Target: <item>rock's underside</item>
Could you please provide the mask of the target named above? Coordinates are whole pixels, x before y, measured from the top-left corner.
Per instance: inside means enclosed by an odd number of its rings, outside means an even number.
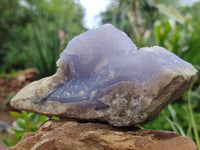
[[[143,124],[154,119],[159,115],[160,111],[173,101],[182,95],[196,77],[197,70],[193,66],[167,50],[159,46],[149,47],[145,47],[138,50],[135,45],[126,34],[111,25],[108,24],[84,33],[71,40],[65,50],[61,53],[60,58],[57,63],[58,67],[57,73],[53,76],[41,79],[30,84],[21,90],[11,101],[11,105],[18,109],[31,111],[50,116],[58,116],[70,118],[77,118],[83,120],[96,120],[108,122],[114,126],[127,126]]]
[[[91,123],[80,123],[73,121],[68,121],[49,121],[44,124],[39,128],[37,132],[33,133],[30,132],[25,134],[19,143],[15,146],[10,148],[9,150],[198,150],[194,142],[188,137],[181,137],[176,133],[168,131],[164,131],[156,130],[158,131],[146,130],[137,130],[133,128],[118,128],[103,124]]]

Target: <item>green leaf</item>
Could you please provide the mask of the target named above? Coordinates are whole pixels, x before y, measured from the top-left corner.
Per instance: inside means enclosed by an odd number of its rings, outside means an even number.
[[[171,27],[169,21],[166,21],[164,27],[163,33],[161,39],[161,46],[164,46],[165,42],[166,40],[167,42],[167,35],[168,37],[170,30],[171,32]]]
[[[60,120],[60,118],[58,117],[51,117],[52,120]]]
[[[177,128],[181,136],[186,136],[186,135],[182,127],[176,122],[174,122],[174,124]]]
[[[11,147],[17,144],[19,141],[15,134],[11,133],[12,134],[9,134],[7,139],[2,138],[4,139],[2,139],[5,144],[9,147]]]
[[[171,104],[169,104],[168,107],[167,107],[174,122],[175,121],[177,120],[176,112]]]
[[[160,38],[161,40],[160,36],[161,32],[160,33],[161,29],[161,24],[158,20],[154,25],[154,31],[155,37],[155,41],[157,45],[160,45]]]
[[[23,131],[18,131],[14,129],[13,128],[14,135],[20,140],[25,132]]]
[[[21,114],[17,112],[12,111],[10,112],[9,112],[11,116],[12,116],[17,119],[23,117],[23,114]]]
[[[23,123],[19,123],[19,121],[13,123],[13,128],[11,128],[17,131],[24,131],[26,128],[24,124]]]
[[[46,122],[49,118],[48,117],[43,115],[39,115],[39,117],[38,122],[42,122],[42,123]]]
[[[39,115],[35,113],[30,113],[28,114],[28,118],[29,120],[27,121],[33,122],[37,122],[39,118]]]
[[[4,139],[2,139],[6,146],[7,145],[9,148],[10,146],[9,140],[8,142],[7,140],[3,138]]]
[[[169,123],[174,132],[177,132],[178,134],[178,131],[176,127],[173,122],[174,121],[171,121],[167,116],[166,119]]]

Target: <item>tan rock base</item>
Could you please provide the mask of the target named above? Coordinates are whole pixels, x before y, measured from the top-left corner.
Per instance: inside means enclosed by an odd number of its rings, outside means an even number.
[[[21,140],[16,146],[10,148],[9,150],[198,150],[194,142],[188,137],[182,137],[177,134],[173,132],[166,131],[152,130],[136,130],[136,128],[126,127],[128,128],[118,128],[110,126],[105,124],[77,122],[72,120],[63,120],[61,121],[48,121],[39,128],[37,132],[33,133],[26,133]]]

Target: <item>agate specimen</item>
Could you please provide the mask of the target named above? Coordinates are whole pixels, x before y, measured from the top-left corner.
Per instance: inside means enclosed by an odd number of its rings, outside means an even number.
[[[145,47],[138,50],[135,45],[127,35],[110,24],[107,24],[97,28],[86,32],[72,39],[64,51],[60,55],[60,59],[57,61],[58,69],[55,75],[33,82],[22,89],[11,101],[11,105],[18,109],[31,111],[50,116],[56,116],[74,118],[86,120],[97,120],[107,122],[114,126],[127,126],[143,124],[154,119],[159,115],[160,111],[173,101],[182,95],[196,77],[197,70],[192,65],[165,49],[159,46]]]

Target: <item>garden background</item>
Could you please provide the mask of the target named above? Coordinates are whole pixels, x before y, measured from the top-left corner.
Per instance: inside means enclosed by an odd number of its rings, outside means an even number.
[[[9,107],[9,101],[19,89],[33,80],[52,75],[56,72],[56,61],[62,51],[73,37],[83,32],[88,30],[83,23],[84,9],[78,0],[0,0],[0,93],[0,101],[1,105],[0,120],[6,120],[3,116],[4,112],[16,118],[11,121],[16,120],[13,124],[9,134],[5,133],[0,135],[3,141],[9,146],[15,145],[20,139],[25,132],[32,131],[36,131],[40,124],[50,118],[27,112],[18,112]],[[190,5],[184,5],[182,0],[112,0],[107,9],[99,14],[102,17],[101,24],[110,23],[127,33],[128,35],[138,47],[158,45],[166,48],[185,60],[191,63],[200,71],[200,1],[197,0]],[[141,127],[146,129],[169,130],[177,132],[184,137],[186,135],[192,138],[200,149],[200,76],[198,75],[197,80],[183,96],[163,110],[157,119]],[[26,74],[24,79],[22,74]],[[28,71],[29,77],[26,76]]]

